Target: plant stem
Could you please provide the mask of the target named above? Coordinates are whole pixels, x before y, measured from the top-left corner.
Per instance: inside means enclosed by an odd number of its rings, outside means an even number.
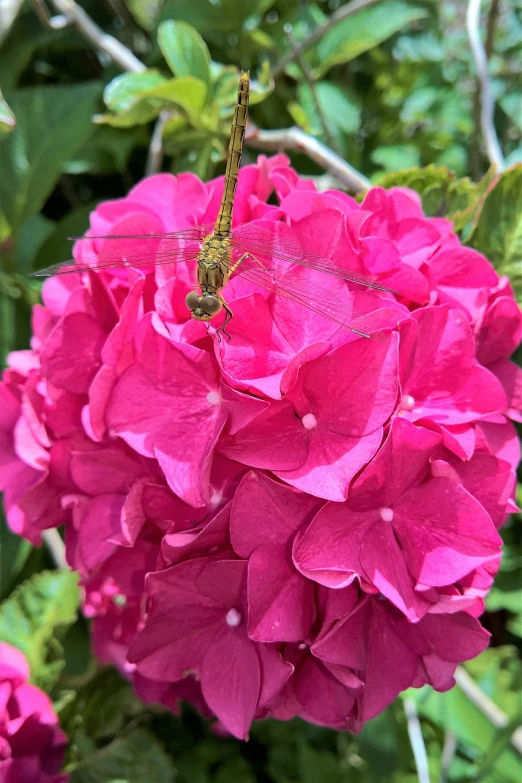
[[[412,698],[404,698],[404,708],[407,719],[408,732],[416,766],[419,783],[430,783],[428,759],[425,746],[420,723],[415,702]]]
[[[469,699],[496,728],[503,728],[509,724],[509,718],[482,690],[468,673],[462,666],[458,666],[455,673],[455,679],[457,684]],[[522,727],[519,727],[513,734],[511,738],[511,743],[516,750],[522,755]]]
[[[306,82],[309,88],[316,108],[317,114],[327,142],[330,147],[336,151],[336,146],[329,129],[327,119],[320,102],[313,76],[304,58],[302,53],[299,49],[289,26],[286,32],[289,44],[295,54],[296,59],[303,74]]]
[[[70,24],[75,26],[80,34],[85,38],[96,48],[106,53],[123,71],[140,72],[146,71],[146,67],[130,50],[114,37],[105,33],[74,0],[49,0],[55,9],[67,19]]]
[[[505,163],[494,125],[494,103],[488,71],[488,57],[480,36],[480,20],[481,0],[469,0],[467,11],[467,29],[472,53],[478,76],[480,92],[480,125],[488,159],[502,172],[505,168]],[[489,46],[492,47],[492,40],[494,25],[494,19],[489,26],[488,32],[490,39]]]
[[[327,21],[317,27],[308,37],[298,44],[296,44],[296,49],[282,56],[272,68],[272,74],[274,78],[282,72],[288,63],[295,59],[299,55],[307,48],[316,42],[330,29],[339,22],[359,11],[375,4],[380,0],[354,0],[349,5],[343,6],[330,15]]]
[[[45,544],[48,549],[55,564],[60,569],[66,569],[68,566],[65,554],[65,545],[57,529],[54,528],[43,531],[43,539]]]

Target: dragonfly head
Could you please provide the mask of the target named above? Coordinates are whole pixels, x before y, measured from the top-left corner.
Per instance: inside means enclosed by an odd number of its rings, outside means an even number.
[[[222,310],[222,303],[219,297],[206,291],[199,296],[196,291],[191,291],[186,298],[186,304],[191,312],[191,317],[197,320],[204,321],[209,321]]]

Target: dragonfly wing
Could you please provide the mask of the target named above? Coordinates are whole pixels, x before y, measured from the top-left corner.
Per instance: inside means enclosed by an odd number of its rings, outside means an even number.
[[[382,331],[379,317],[372,313],[364,314],[357,311],[352,305],[349,299],[344,302],[330,292],[317,286],[311,281],[304,278],[297,272],[280,268],[264,268],[253,262],[245,267],[240,266],[233,276],[239,276],[248,281],[269,290],[310,310],[351,331],[360,336],[381,341],[388,340],[387,334]]]
[[[369,289],[378,290],[386,292],[396,293],[374,279],[343,268],[326,258],[304,250],[301,246],[282,237],[275,227],[279,224],[275,223],[273,232],[253,223],[240,226],[234,230],[231,243],[238,254],[249,252],[259,260],[264,266],[273,267],[275,261],[280,261],[286,267],[298,266],[310,268]]]
[[[78,263],[71,261],[50,266],[32,273],[31,277],[37,277],[114,268],[155,266],[194,260],[200,251],[202,241],[212,230],[212,225],[194,227],[183,231],[162,234],[122,235],[113,234],[102,236],[71,237],[72,240],[84,242],[82,253],[83,262]]]

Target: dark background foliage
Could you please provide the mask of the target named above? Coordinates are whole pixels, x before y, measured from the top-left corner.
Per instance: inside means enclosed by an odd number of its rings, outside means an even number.
[[[34,269],[70,258],[68,236],[85,231],[89,212],[101,200],[123,196],[147,171],[194,171],[205,179],[222,173],[239,66],[252,69],[254,80],[251,123],[263,131],[297,126],[319,139],[372,181],[411,186],[421,194],[427,214],[451,216],[464,241],[485,253],[521,294],[521,153],[522,117],[519,50],[522,16],[517,0],[491,0],[483,24],[493,94],[496,101],[495,124],[508,169],[500,177],[490,170],[480,131],[480,96],[466,33],[464,0],[380,0],[335,23],[346,3],[335,0],[82,0],[82,7],[101,30],[124,44],[123,59],[112,58],[59,13],[65,0],[32,3],[6,0],[0,10],[0,299],[0,361],[12,350],[28,347],[31,308],[39,296],[39,286],[26,277]],[[407,693],[355,738],[295,721],[285,724],[268,721],[255,726],[248,744],[218,737],[189,709],[179,717],[138,704],[127,684],[112,670],[98,667],[90,653],[87,622],[77,614],[79,594],[74,575],[57,567],[50,548],[35,549],[0,526],[0,637],[20,647],[29,658],[35,682],[51,693],[71,742],[68,763],[73,783],[160,782],[358,783],[364,781],[417,782],[414,753],[422,754],[422,743],[409,737],[406,713],[419,713],[431,780],[519,782],[521,740],[512,737],[520,722],[522,626],[522,537],[519,517],[504,527],[505,555],[501,571],[488,600],[484,623],[493,635],[491,648],[461,671],[458,687],[444,695],[424,689]],[[289,153],[300,174],[316,178],[320,187],[337,183],[305,154]],[[314,33],[316,40],[297,57],[294,48]],[[247,145],[244,161],[254,161],[259,150]],[[162,142],[156,151],[150,139]]]

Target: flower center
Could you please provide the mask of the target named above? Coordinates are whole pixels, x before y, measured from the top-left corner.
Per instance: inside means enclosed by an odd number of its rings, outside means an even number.
[[[302,424],[306,430],[311,430],[317,426],[317,419],[312,413],[308,413],[303,416],[302,420]]]
[[[215,490],[214,490],[211,495],[210,500],[210,505],[216,507],[220,505],[223,499],[223,495],[219,492]]]
[[[234,608],[231,608],[227,613],[225,618],[227,624],[231,627],[236,627],[240,624],[242,620],[242,616],[240,612]]]
[[[379,514],[382,520],[383,521],[388,522],[392,522],[394,517],[394,513],[392,508],[384,507],[379,509]]]
[[[222,400],[221,394],[217,391],[211,391],[207,394],[206,398],[210,405],[217,405],[221,404]]]
[[[412,395],[406,394],[401,397],[401,409],[407,411],[412,411],[415,406],[416,402],[415,398]]]

